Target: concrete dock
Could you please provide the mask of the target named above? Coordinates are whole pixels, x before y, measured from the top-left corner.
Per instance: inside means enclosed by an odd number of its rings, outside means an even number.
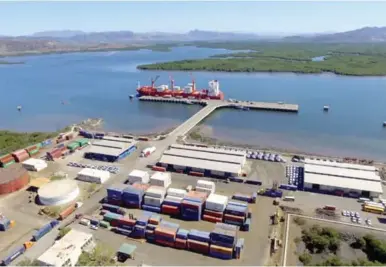
[[[203,120],[213,112],[217,109],[222,108],[252,109],[261,110],[271,111],[290,112],[298,112],[299,106],[294,104],[274,103],[264,102],[242,101],[233,102],[222,100],[200,100],[188,99],[170,98],[166,98],[146,96],[143,96],[138,99],[141,101],[166,102],[170,103],[193,104],[197,104],[205,106],[190,118],[184,122],[167,135],[170,137],[184,136]]]
[[[143,96],[138,99],[141,101],[164,102],[171,103],[192,104],[196,104],[203,105],[207,106],[208,104],[217,106],[217,108],[223,107],[236,108],[242,109],[240,108],[263,110],[271,111],[294,112],[298,112],[299,108],[298,104],[290,104],[279,102],[278,103],[268,102],[243,101],[232,102],[224,100],[206,100],[188,99],[172,98],[168,98],[145,96]]]

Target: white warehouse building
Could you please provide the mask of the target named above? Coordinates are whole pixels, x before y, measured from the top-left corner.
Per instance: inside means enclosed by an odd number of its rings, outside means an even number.
[[[106,171],[88,168],[83,168],[78,174],[77,178],[82,181],[95,183],[100,184],[102,184],[106,182],[110,177],[110,172]]]
[[[205,173],[206,177],[210,175],[227,177],[228,176],[239,176],[246,161],[246,152],[234,151],[218,148],[213,148],[173,144],[168,150],[164,151],[163,155],[159,161],[160,166],[170,167],[176,170],[192,171]]]
[[[383,191],[380,177],[373,166],[367,166],[334,162],[335,163],[313,160],[306,160],[304,168],[304,190],[321,191],[339,192],[347,195],[377,198],[384,193]]]
[[[68,266],[75,266],[83,250],[88,246],[92,247],[94,245],[93,238],[92,234],[87,233],[79,231],[73,229],[69,232],[59,240],[55,242],[53,246],[52,246],[37,259],[41,266],[53,266],[57,267]]]

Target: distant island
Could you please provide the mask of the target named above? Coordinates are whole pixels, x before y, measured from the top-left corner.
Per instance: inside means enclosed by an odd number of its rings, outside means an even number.
[[[140,65],[136,68],[143,70],[162,70],[201,71],[238,72],[287,72],[311,74],[324,73],[326,72],[340,75],[361,76],[386,76],[386,47],[382,44],[367,43],[365,44],[331,44],[267,42],[207,43],[198,42],[194,44],[199,47],[214,48],[223,48],[233,50],[246,50],[249,52],[238,52],[234,53],[217,55],[206,59],[173,61],[156,63],[152,64]]]
[[[24,64],[24,62],[16,62],[8,61],[0,60],[0,65],[11,65],[20,64]]]

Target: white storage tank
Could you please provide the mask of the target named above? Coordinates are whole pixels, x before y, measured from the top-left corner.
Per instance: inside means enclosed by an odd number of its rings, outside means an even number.
[[[40,171],[48,167],[46,161],[40,159],[30,158],[23,162],[22,165],[26,170],[31,171]]]
[[[167,196],[169,197],[173,197],[184,198],[187,193],[187,191],[183,189],[169,188],[167,191]]]
[[[151,176],[150,180],[150,184],[152,185],[165,187],[166,188],[170,186],[171,184],[171,174],[168,172],[156,172]]]
[[[131,184],[136,183],[134,182],[147,183],[149,182],[149,173],[145,171],[138,170],[134,170],[129,174],[128,178],[128,182]]]
[[[75,180],[65,179],[53,181],[40,187],[38,191],[38,195],[40,203],[44,205],[51,206],[63,205],[68,203],[76,199],[79,195],[80,191],[77,183]]]
[[[89,182],[101,184],[105,183],[110,177],[110,172],[106,171],[93,169],[89,168],[84,168],[78,173],[78,177],[77,177],[79,180]]]
[[[228,197],[223,195],[213,194],[211,194],[207,199],[205,205],[205,209],[209,209],[210,210],[223,212],[225,209],[227,205],[228,201]]]
[[[157,198],[164,198],[166,194],[166,188],[158,186],[151,186],[146,190],[145,195],[145,196],[149,196]]]

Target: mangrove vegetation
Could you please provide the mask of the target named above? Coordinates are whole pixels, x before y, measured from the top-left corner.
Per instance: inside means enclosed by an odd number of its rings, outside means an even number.
[[[305,44],[295,43],[256,43],[252,42],[228,43],[198,43],[193,44],[198,47],[213,48],[223,48],[236,51],[232,53],[216,55],[206,59],[173,61],[171,62],[163,62],[138,66],[139,69],[146,70],[170,70],[193,71],[212,71],[235,72],[283,72],[306,73],[322,73],[327,72],[341,75],[364,76],[382,76],[386,75],[386,47],[378,44],[319,44],[309,43]],[[312,60],[317,57],[325,57],[319,61]]]

